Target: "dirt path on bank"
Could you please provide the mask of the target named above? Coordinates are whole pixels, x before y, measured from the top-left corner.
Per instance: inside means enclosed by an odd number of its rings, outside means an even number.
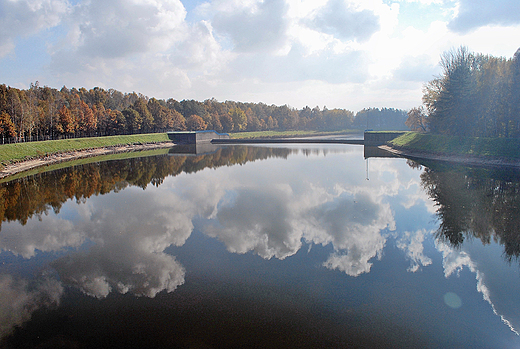
[[[28,160],[7,165],[0,171],[0,179],[25,171],[35,168],[72,160],[84,158],[119,153],[156,149],[161,148],[167,148],[175,146],[176,144],[172,142],[163,142],[159,143],[155,143],[134,145],[125,145],[84,150],[53,154],[45,157]]]
[[[507,167],[520,169],[520,160],[509,159],[491,158],[476,156],[450,155],[451,154],[439,154],[417,151],[413,151],[394,148],[387,145],[383,145],[378,147],[379,148],[399,156],[412,159],[416,159],[440,161],[456,163],[469,166],[488,167]]]

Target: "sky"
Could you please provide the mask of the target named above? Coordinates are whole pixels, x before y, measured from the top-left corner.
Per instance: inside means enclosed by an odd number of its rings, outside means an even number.
[[[520,1],[514,0],[246,0],[0,0],[0,83],[23,89],[38,81],[40,86],[114,89],[124,92],[139,92],[149,97],[202,100],[210,99],[285,105],[299,109],[304,107],[339,108],[355,111],[371,107],[409,109],[420,105],[423,85],[441,73],[439,64],[441,53],[464,45],[473,52],[511,58],[520,46]]]

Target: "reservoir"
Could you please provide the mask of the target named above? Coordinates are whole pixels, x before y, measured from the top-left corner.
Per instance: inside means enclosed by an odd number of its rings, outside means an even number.
[[[224,145],[206,152],[190,154],[177,150],[142,153],[142,157],[93,159],[0,183],[0,348],[447,348],[520,348],[520,173],[510,170],[460,167],[434,162],[420,164],[405,159],[380,156],[365,158],[363,146],[340,144]]]

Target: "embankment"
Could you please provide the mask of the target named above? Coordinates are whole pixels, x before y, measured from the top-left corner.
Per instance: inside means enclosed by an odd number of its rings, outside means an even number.
[[[459,137],[414,133],[416,132],[409,132],[390,141],[385,145],[381,145],[380,148],[400,156],[412,159],[421,160],[431,160],[457,163],[469,166],[500,167],[520,168],[520,140],[508,138],[487,138]]]
[[[147,150],[159,148],[171,147],[175,145],[168,137],[166,133],[153,134],[116,136],[89,138],[57,140],[53,141],[32,142],[0,145],[0,178],[4,178],[20,172],[35,168],[72,160],[103,155],[135,151]]]

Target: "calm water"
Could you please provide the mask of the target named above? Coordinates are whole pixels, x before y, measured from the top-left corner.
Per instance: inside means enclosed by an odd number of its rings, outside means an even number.
[[[100,162],[41,174],[0,185],[0,348],[109,348],[119,347],[142,348],[331,348],[358,347],[505,348],[520,347],[520,280],[519,273],[520,237],[520,174],[513,172],[453,168],[431,163],[426,167],[398,158],[365,158],[362,146],[332,146],[226,147],[206,155],[188,156],[169,154],[134,159]]]

